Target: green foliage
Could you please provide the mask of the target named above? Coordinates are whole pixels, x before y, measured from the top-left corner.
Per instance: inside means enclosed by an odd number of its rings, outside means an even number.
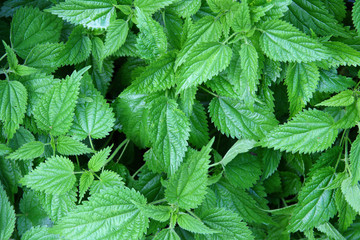
[[[179,240],[278,239],[359,239],[360,121],[360,1],[328,0],[117,0],[50,0],[5,0],[0,7],[0,143],[0,239],[131,239]]]

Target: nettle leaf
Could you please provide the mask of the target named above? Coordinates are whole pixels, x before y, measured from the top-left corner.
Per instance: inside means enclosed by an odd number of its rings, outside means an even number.
[[[93,152],[93,150],[89,148],[83,143],[70,137],[66,136],[59,136],[57,139],[56,144],[56,148],[59,153],[63,155],[80,155]]]
[[[46,226],[36,226],[27,231],[22,235],[21,240],[54,240],[61,239],[59,235],[55,234],[49,233],[49,230],[50,228]]]
[[[287,87],[290,105],[290,116],[294,116],[304,108],[307,103],[312,97],[317,87],[318,83],[320,79],[320,75],[317,66],[313,63],[290,63],[287,70],[285,81]]]
[[[345,44],[341,42],[335,42],[327,41],[329,42],[324,42],[323,44],[328,50],[332,57],[328,60],[331,66],[347,65],[348,66],[359,66],[360,64],[360,52],[359,52],[346,44]]]
[[[96,193],[98,193],[102,190],[114,187],[120,187],[124,186],[124,182],[122,182],[122,178],[116,173],[108,170],[105,170],[101,172],[99,180],[94,180],[91,186],[90,187],[90,194],[93,195]]]
[[[335,199],[335,203],[338,211],[339,223],[339,229],[342,231],[346,230],[353,222],[357,216],[357,212],[349,205],[344,196],[341,190],[341,188],[338,188],[336,192]]]
[[[246,224],[239,215],[234,212],[227,210],[223,208],[215,208],[211,209],[207,209],[206,211],[202,211],[199,216],[205,225],[213,229],[219,231],[209,235],[196,235],[201,240],[213,240],[217,239],[222,240],[230,239],[241,240],[250,240],[255,238],[252,233]]]
[[[34,170],[20,180],[20,183],[38,191],[43,191],[49,194],[63,194],[70,190],[74,186],[76,179],[74,172],[74,166],[70,159],[63,157],[59,156],[55,156],[50,158],[46,161],[42,163]]]
[[[191,216],[191,215],[184,213],[180,213],[178,216],[177,221],[178,225],[182,228],[186,230],[194,233],[209,234],[215,233],[219,231],[217,231],[213,230],[208,227],[200,220]]]
[[[111,147],[106,147],[92,156],[88,163],[88,165],[89,169],[95,172],[99,171],[106,163],[111,151]]]
[[[353,95],[355,93],[351,90],[347,90],[339,93],[330,98],[319,103],[315,106],[329,106],[333,107],[342,106],[348,106],[354,103],[355,101],[355,99]]]
[[[25,59],[28,54],[33,47],[38,44],[45,43],[55,43],[59,40],[62,27],[62,20],[48,13],[44,13],[37,8],[26,7],[24,8],[19,8],[14,15],[11,24],[11,28],[10,39],[13,47],[21,58]]]
[[[116,15],[115,7],[116,1],[112,0],[94,0],[90,1],[72,0],[67,0],[54,6],[46,10],[60,17],[76,25],[80,24],[88,28],[107,28],[110,24],[111,21],[115,19]]]
[[[171,11],[172,10],[180,16],[184,18],[187,18],[194,14],[198,11],[201,6],[201,0],[185,0],[181,1],[177,1],[170,6]]]
[[[90,68],[88,67],[78,71],[74,71],[71,76],[67,76],[62,82],[57,84],[46,93],[37,104],[34,112],[34,116],[36,120],[37,126],[41,129],[46,131],[55,136],[66,134],[69,130],[73,121],[73,117],[76,101],[78,97],[79,90],[80,84],[80,79],[84,73]]]
[[[232,161],[235,157],[241,153],[245,153],[247,152],[255,146],[256,142],[257,141],[245,139],[240,139],[229,149],[221,161],[221,163],[224,167],[225,166]]]
[[[329,238],[342,240],[346,240],[346,238],[330,223],[326,222],[316,227],[318,230],[326,234]]]
[[[15,224],[15,212],[13,207],[10,203],[7,195],[5,190],[4,189],[2,184],[0,182],[0,239],[10,239],[11,236],[14,230]]]
[[[288,7],[289,11],[285,12],[285,19],[291,23],[296,27],[307,34],[315,33],[322,36],[327,36],[331,35],[334,36],[338,36],[349,37],[349,33],[339,24],[337,22],[334,15],[330,14],[328,10],[324,5],[323,0],[314,0],[310,1],[302,0],[293,0],[291,4]]]
[[[357,181],[354,185],[353,181],[354,182],[352,178],[350,177],[349,177],[342,182],[341,187],[342,193],[343,193],[346,200],[355,211],[359,214],[360,214],[360,207],[358,199],[359,199],[360,195],[360,185]]]
[[[360,32],[360,3],[359,1],[355,1],[354,6],[353,4],[352,15],[354,26],[355,26],[357,31]]]
[[[179,1],[177,0],[160,0],[156,1],[148,0],[135,0],[134,3],[135,6],[140,8],[144,13],[148,14],[152,14],[165,7],[173,3]]]
[[[333,68],[329,70],[320,69],[320,79],[318,87],[318,91],[330,93],[339,92],[355,86],[356,84],[351,78],[344,76],[338,74],[336,69]]]
[[[324,189],[332,182],[335,177],[334,169],[327,167],[318,170],[312,175],[311,179],[307,181],[299,193],[298,199],[298,203],[295,208],[292,214],[288,228],[290,232],[303,231],[312,228],[326,222],[327,221],[336,214],[337,210],[336,210],[334,190],[328,190]]]
[[[324,112],[314,109],[305,110],[294,117],[291,121],[279,126],[270,132],[261,142],[262,146],[274,148],[275,150],[280,149],[281,151],[305,153],[312,153],[325,150],[331,146],[335,140],[338,134],[337,129],[333,127],[334,121],[330,115]]]
[[[359,134],[353,143],[352,142],[350,153],[350,168],[352,175],[352,183],[353,185],[360,181],[360,136]]]
[[[341,116],[341,118],[335,123],[334,128],[343,129],[347,129],[352,127],[355,126],[360,119],[360,115],[357,108],[357,104],[355,103],[354,103],[346,107],[345,108],[345,114]]]
[[[165,53],[167,49],[167,45],[166,36],[162,27],[159,23],[143,12],[138,8],[136,8],[138,25],[136,26],[140,29],[140,34],[138,35],[137,42],[136,46],[138,50],[140,56],[145,59],[155,59],[159,55]]]
[[[60,235],[68,239],[83,239],[117,239],[122,240],[135,239],[139,239],[143,236],[147,229],[149,220],[137,206],[146,204],[146,199],[139,193],[133,190],[126,188],[120,188],[114,187],[100,192],[89,197],[89,201],[85,202],[69,213],[65,216],[53,227],[52,232]],[[88,231],[90,229],[93,231]]]
[[[177,92],[179,92],[192,86],[196,86],[210,79],[226,68],[230,63],[232,53],[231,48],[223,44],[215,42],[199,43],[188,55],[189,60],[184,63],[176,72]]]
[[[112,109],[104,98],[100,93],[96,91],[95,96],[91,96],[92,101],[83,103],[79,103],[76,105],[75,112],[74,120],[73,124],[70,129],[70,133],[74,138],[79,139],[84,139],[88,136],[95,139],[100,139],[106,137],[112,129],[114,125],[115,120],[114,115]]]
[[[129,30],[125,42],[114,54],[115,56],[120,57],[126,56],[133,57],[138,57],[138,54],[136,46],[136,36],[133,32]]]
[[[211,147],[215,139],[212,139],[200,152],[191,149],[187,151],[186,160],[180,167],[170,178],[165,184],[166,189],[165,194],[166,199],[171,203],[175,204],[182,208],[187,209],[195,208],[199,206],[204,199],[206,194],[207,182],[207,178],[208,172]]]
[[[33,142],[29,142],[23,145],[18,149],[14,152],[7,156],[6,158],[13,160],[30,160],[36,158],[40,156],[44,153],[44,143],[37,141],[31,141]]]
[[[27,91],[23,84],[17,81],[0,81],[0,119],[3,123],[3,129],[4,129],[8,139],[11,139],[22,122],[25,115],[27,102]]]
[[[209,111],[211,119],[215,126],[223,133],[234,138],[246,138],[251,139],[258,140],[264,137],[266,133],[273,129],[278,123],[273,114],[265,107],[261,105],[254,105],[254,112],[250,111],[241,101],[235,99],[222,97],[218,97],[211,100],[209,107]]]
[[[81,175],[79,183],[79,203],[84,196],[86,192],[92,184],[94,180],[94,176],[92,172],[88,171],[86,171]]]
[[[193,144],[197,147],[200,148],[208,143],[210,139],[208,127],[208,124],[205,110],[202,104],[197,101],[196,101],[193,106],[192,112],[189,119],[190,119],[190,130],[189,143]]]
[[[154,239],[152,240],[181,240],[180,238],[173,228],[167,228],[162,230],[154,237]]]
[[[206,42],[214,42],[218,41],[222,33],[222,29],[221,24],[217,19],[212,16],[206,16],[197,21],[195,24],[191,24],[186,40],[183,44],[182,48],[178,54],[175,66],[175,69],[184,63],[189,59],[189,55],[194,51],[199,43]]]
[[[252,25],[250,15],[250,11],[249,6],[247,1],[242,1],[239,5],[239,7],[235,13],[234,21],[233,22],[231,26],[235,32],[247,32],[251,29]]]
[[[309,37],[290,24],[281,20],[272,20],[264,22],[259,28],[262,29],[262,34],[260,38],[260,45],[262,49],[268,57],[276,61],[307,62],[325,59],[329,57],[327,49],[315,40]]]
[[[150,205],[141,206],[140,208],[143,213],[150,218],[161,222],[165,222],[168,220],[169,220],[172,209],[170,206],[156,205],[152,205],[148,204]]]
[[[157,165],[159,169],[171,175],[177,170],[183,160],[188,143],[187,142],[190,129],[188,120],[183,112],[177,108],[177,105],[175,101],[166,97],[160,97],[151,103],[149,112],[150,130],[150,138],[152,142],[152,148],[157,160],[155,164]]]
[[[103,40],[102,39],[98,37],[95,37],[91,39],[91,53],[94,59],[96,59],[95,64],[97,64],[97,68],[102,69],[103,64],[103,60],[105,57],[105,53]]]
[[[125,21],[121,19],[119,19],[112,22],[111,22],[107,30],[106,35],[104,47],[105,55],[104,57],[111,55],[115,52],[124,44],[127,37],[129,28],[128,26],[128,22]]]

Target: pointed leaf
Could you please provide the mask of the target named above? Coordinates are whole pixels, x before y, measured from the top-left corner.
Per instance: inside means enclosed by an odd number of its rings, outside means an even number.
[[[104,170],[100,175],[100,179],[98,180],[94,180],[90,188],[90,194],[93,195],[96,193],[98,193],[102,190],[114,187],[115,186],[119,187],[124,186],[124,182],[122,182],[122,178],[116,173],[108,170]]]
[[[55,156],[50,158],[46,161],[40,164],[36,169],[32,171],[27,175],[22,178],[20,182],[24,185],[26,185],[31,188],[38,191],[43,191],[49,194],[63,194],[70,190],[75,184],[76,178],[73,172],[75,167],[69,158],[59,156]]]
[[[215,233],[219,231],[217,231],[213,230],[208,227],[200,220],[195,218],[188,214],[184,213],[180,213],[178,216],[177,221],[180,227],[186,230],[194,233],[209,234]]]
[[[141,207],[140,206],[141,211],[148,217],[153,219],[157,221],[164,222],[168,221],[170,217],[171,211],[172,213],[172,208],[169,206],[165,206],[159,205],[161,206],[155,205],[146,205]]]
[[[351,177],[349,177],[342,182],[341,188],[342,192],[344,195],[346,200],[355,211],[359,214],[360,214],[360,207],[358,199],[360,198],[360,185],[357,181],[354,185],[352,182],[353,181]]]
[[[93,150],[89,148],[84,144],[83,143],[72,138],[67,136],[59,136],[56,142],[57,146],[57,148],[56,148],[59,153],[63,155],[80,155],[93,152]]]
[[[22,235],[21,240],[54,240],[61,239],[59,235],[55,234],[49,233],[49,227],[45,226],[36,226],[27,231]]]
[[[105,55],[104,57],[111,55],[116,51],[124,44],[127,37],[128,32],[129,28],[128,26],[128,22],[125,21],[121,19],[119,19],[110,23],[110,24],[107,30],[104,47]]]
[[[332,69],[328,70],[320,69],[320,83],[319,81],[318,91],[323,92],[331,93],[335,92],[339,92],[345,90],[346,90],[351,87],[355,86],[355,82],[350,78],[337,74],[337,73],[336,69]]]
[[[256,142],[257,141],[245,139],[241,139],[236,142],[235,143],[227,152],[221,161],[222,165],[225,166],[233,160],[238,154],[247,152],[255,146]]]
[[[360,181],[360,135],[358,135],[355,141],[352,143],[350,153],[350,168],[352,175],[352,183],[353,185]]]
[[[79,183],[79,203],[83,197],[84,196],[86,192],[92,184],[94,180],[94,176],[91,171],[86,171],[81,175]]]
[[[170,6],[170,9],[177,13],[180,16],[184,18],[187,18],[194,14],[198,11],[201,6],[201,0],[186,0],[184,1],[178,1],[174,3]]]
[[[173,2],[177,2],[179,0],[159,0],[155,1],[151,0],[135,0],[134,3],[135,6],[140,8],[144,13],[148,14],[152,14],[165,7],[173,3]]]
[[[208,123],[205,110],[202,104],[196,101],[193,106],[192,112],[190,118],[190,133],[189,142],[199,148],[200,148],[208,143],[210,139],[208,127]]]
[[[323,101],[322,102],[317,104],[316,106],[329,106],[333,107],[340,106],[348,106],[354,103],[355,101],[355,99],[353,95],[354,92],[351,90],[345,90],[347,91],[343,91],[328,99]]]
[[[181,240],[177,233],[173,230],[175,229],[167,228],[162,230],[159,232],[160,233],[156,235],[153,240]]]
[[[356,1],[355,1],[352,11],[352,15],[354,26],[355,26],[357,31],[358,31],[359,34],[360,32],[360,2],[358,0]]]
[[[339,222],[339,227],[340,231],[344,231],[345,230],[352,224],[355,219],[357,215],[357,212],[349,205],[344,196],[341,190],[341,188],[340,188],[336,190],[335,201],[338,212]]]
[[[111,151],[111,147],[107,147],[98,152],[94,155],[91,158],[88,163],[88,165],[89,169],[95,172],[99,171],[106,163]]]
[[[18,149],[14,152],[7,156],[6,158],[14,160],[30,160],[41,156],[44,152],[45,147],[44,143],[37,141],[31,141],[33,142],[29,142],[23,145]]]
[[[10,203],[7,196],[6,192],[4,189],[2,184],[0,182],[0,239],[10,239],[11,236],[14,230],[15,224],[15,212],[13,207]]]

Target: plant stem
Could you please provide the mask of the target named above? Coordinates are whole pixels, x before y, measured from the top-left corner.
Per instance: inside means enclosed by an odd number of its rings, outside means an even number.
[[[119,161],[122,157],[130,141],[127,141],[121,153],[120,154],[120,155],[117,160],[116,163],[120,162]]]
[[[201,89],[206,92],[215,97],[218,97],[216,94],[203,87],[200,86],[200,90]]]
[[[132,178],[133,180],[134,178],[145,166],[145,164],[143,165],[131,176]]]
[[[166,200],[164,197],[163,199],[157,200],[150,203],[148,204],[153,204],[153,205],[161,203],[166,201]]]
[[[94,152],[95,152],[95,151],[92,141],[92,140],[90,135],[88,136],[91,147]]]
[[[4,55],[0,57],[0,63],[7,55],[7,53],[4,54]]]
[[[108,161],[109,162],[111,161],[122,147],[124,145],[130,140],[126,139],[121,143],[119,145],[112,154],[109,158]]]

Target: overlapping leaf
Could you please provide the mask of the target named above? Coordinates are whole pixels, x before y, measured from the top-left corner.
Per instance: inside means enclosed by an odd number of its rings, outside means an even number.
[[[15,224],[15,212],[13,207],[10,203],[7,196],[6,192],[4,189],[2,184],[0,182],[0,239],[10,239],[11,236],[14,230]]]
[[[359,1],[355,1],[353,8],[352,15],[353,21],[356,28],[359,33],[360,31],[360,3]]]
[[[92,151],[92,149],[91,149],[81,142],[74,139],[70,137],[66,136],[59,136],[56,142],[58,152],[63,155],[80,155],[93,152]]]
[[[129,28],[128,26],[128,22],[125,21],[121,19],[119,19],[111,22],[107,31],[104,47],[105,55],[104,57],[111,55],[116,51],[124,44],[127,37],[128,32]]]
[[[156,1],[148,0],[135,0],[134,3],[134,5],[140,8],[143,12],[147,14],[151,14],[173,3],[179,1],[177,0],[160,0]]]
[[[18,149],[14,152],[7,156],[8,159],[17,160],[30,160],[36,158],[40,156],[44,153],[44,145],[42,142],[36,141],[31,141],[33,142],[29,142],[23,145]]]

